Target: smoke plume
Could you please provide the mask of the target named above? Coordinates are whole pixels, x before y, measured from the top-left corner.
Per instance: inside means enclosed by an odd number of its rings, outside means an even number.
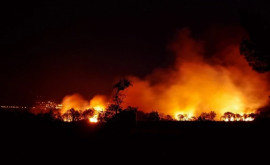
[[[244,56],[240,55],[239,46],[242,38],[245,34],[241,28],[230,28],[212,29],[203,35],[198,39],[194,39],[191,35],[190,30],[186,28],[181,30],[172,44],[170,44],[170,49],[175,53],[175,64],[170,67],[156,69],[154,72],[143,78],[132,76],[128,77],[134,85],[125,91],[126,98],[124,102],[125,106],[134,106],[146,112],[155,111],[166,114],[175,115],[182,113],[197,116],[204,112],[216,111],[218,118],[224,113],[228,111],[241,114],[255,112],[256,109],[266,104],[268,100],[268,91],[267,74],[256,73],[247,63]]]

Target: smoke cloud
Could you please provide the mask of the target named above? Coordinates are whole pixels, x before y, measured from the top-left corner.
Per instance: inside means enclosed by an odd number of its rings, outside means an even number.
[[[204,112],[216,111],[218,118],[224,113],[228,111],[241,114],[254,112],[260,107],[266,104],[268,100],[269,88],[268,90],[267,74],[256,73],[247,63],[244,56],[240,55],[239,46],[241,40],[245,33],[241,28],[236,27],[228,28],[212,29],[205,33],[198,39],[193,38],[189,29],[186,28],[179,31],[177,36],[170,46],[175,55],[175,64],[170,67],[156,69],[154,72],[143,78],[132,76],[128,77],[134,85],[125,91],[126,97],[124,103],[125,106],[134,106],[146,112],[155,111],[166,114],[175,115],[182,113],[197,116]]]

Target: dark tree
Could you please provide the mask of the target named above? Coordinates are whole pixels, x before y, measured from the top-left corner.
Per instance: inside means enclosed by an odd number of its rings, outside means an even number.
[[[250,113],[249,115],[248,113],[248,117],[250,117],[254,119],[258,116],[258,115],[254,113]]]
[[[137,121],[147,121],[148,117],[148,115],[142,111],[137,111],[136,115]]]
[[[198,120],[205,121],[214,121],[215,117],[216,117],[216,113],[213,111],[212,111],[208,113],[204,112],[198,117]]]
[[[228,121],[232,121],[235,117],[235,114],[231,112],[225,112],[223,116],[220,118],[224,120],[227,119]]]
[[[77,111],[73,109],[71,109],[72,122],[73,121],[78,121],[80,118],[80,113]]]
[[[242,40],[241,44],[240,45],[240,53],[245,56],[246,59],[251,67],[255,70],[259,72],[265,72],[270,70],[270,48],[269,44],[270,32],[270,24],[266,20],[260,13],[242,12],[242,24],[244,28],[245,28],[249,35],[249,36]]]
[[[59,111],[55,111],[53,114],[54,119],[61,120],[63,120],[62,115]]]
[[[114,112],[116,114],[119,112],[123,111],[122,110],[121,106],[117,104],[112,104],[108,105],[108,106],[106,110],[112,112]]]
[[[215,119],[216,115],[217,114],[213,111],[212,110],[209,114],[209,118],[208,119],[212,121]]]
[[[123,90],[132,85],[130,81],[124,78],[122,79],[118,82],[115,84],[114,84],[113,88],[117,89],[117,92],[121,92],[119,91]]]
[[[185,121],[187,117],[187,115],[182,114],[178,114],[177,117],[179,121]]]
[[[100,113],[99,112],[98,119],[100,122],[108,122],[112,117],[113,119],[114,113],[115,112],[111,111],[106,110],[108,111],[104,111]]]
[[[159,121],[160,119],[158,112],[154,111],[153,111],[149,113],[148,116],[148,121]]]
[[[265,48],[259,45],[258,41],[254,41],[249,39],[245,39],[241,42],[240,47],[240,53],[244,55],[250,66],[255,70],[262,73],[270,70],[270,63],[269,58],[270,54],[269,47]]]
[[[265,106],[258,109],[256,113],[257,113],[256,120],[269,120],[270,118],[270,103],[267,103],[269,104]]]
[[[243,117],[244,121],[245,120],[248,118],[248,114],[244,114]]]
[[[94,114],[94,110],[92,109],[88,109],[86,110],[82,113],[82,115],[83,119],[87,119],[93,116]]]
[[[127,127],[134,126],[136,123],[136,116],[137,108],[129,106],[128,107],[113,117],[115,118],[117,123],[122,125],[120,126],[122,127]]]
[[[64,118],[68,121],[72,122],[77,121],[80,119],[81,114],[77,111],[72,108],[72,109],[69,110],[63,114],[63,118]]]
[[[238,120],[242,120],[242,116],[239,114],[235,114],[235,118]]]
[[[121,104],[123,101],[122,94],[121,96],[120,91],[122,91],[126,89],[127,88],[132,85],[130,81],[124,78],[120,80],[120,81],[113,85],[113,89],[115,89],[115,94],[113,95],[114,109],[115,113],[117,114],[120,109],[121,111]]]
[[[173,117],[169,115],[166,115],[164,118],[164,120],[169,121],[173,121]]]

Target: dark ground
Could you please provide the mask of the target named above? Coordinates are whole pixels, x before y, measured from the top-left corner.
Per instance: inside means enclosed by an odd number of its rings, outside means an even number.
[[[17,162],[22,163],[33,163],[35,164],[46,163],[54,164],[58,162],[62,164],[74,162],[77,164],[92,164],[108,162],[111,164],[114,162],[129,164],[137,162],[142,163],[150,161],[150,164],[159,163],[165,161],[168,165],[170,161],[179,164],[186,164],[182,162],[190,164],[198,163],[205,164],[211,163],[220,164],[231,164],[249,162],[255,160],[257,165],[263,160],[266,165],[269,160],[269,121],[245,122],[162,122],[138,122],[133,126],[122,124],[91,124],[85,121],[74,123],[66,123],[49,120],[45,117],[34,116],[27,114],[5,112],[1,112],[0,118],[1,142],[1,161],[8,160],[9,164]]]

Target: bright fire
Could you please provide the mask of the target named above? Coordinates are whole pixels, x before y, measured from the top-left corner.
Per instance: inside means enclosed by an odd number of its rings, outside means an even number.
[[[269,92],[267,78],[268,75],[255,72],[248,64],[244,57],[240,55],[239,46],[242,38],[245,34],[241,28],[221,28],[217,30],[213,29],[204,35],[208,37],[197,39],[192,38],[189,30],[185,29],[181,30],[170,48],[176,55],[176,62],[171,67],[157,69],[152,73],[143,78],[132,76],[127,77],[132,82],[133,86],[124,91],[125,99],[123,103],[124,107],[130,106],[137,107],[145,112],[150,112],[154,110],[164,114],[174,115],[176,120],[187,121],[196,119],[204,112],[208,113],[214,111],[216,114],[215,120],[230,121],[252,121],[255,117],[244,115],[254,113],[258,108],[264,106],[268,101]],[[89,118],[89,122],[97,122],[98,114],[106,109],[107,104],[105,96],[97,95],[89,102],[85,100],[80,96],[76,94],[64,98],[62,103],[63,105],[62,114],[71,108],[78,110],[83,110],[91,108],[95,110],[95,115]],[[232,112],[227,116],[222,116],[227,112]]]
[[[101,112],[106,110],[107,103],[107,99],[106,96],[101,95],[97,95],[92,98],[89,102],[84,99],[83,97],[78,94],[75,94],[71,95],[65,96],[62,102],[63,108],[61,109],[61,113],[64,117],[63,113],[64,115],[68,110],[73,109],[82,113],[85,111],[89,109],[92,109],[94,112],[93,116],[89,117],[88,120],[92,123],[97,123],[98,121],[98,117]],[[67,122],[71,121],[70,119],[66,118],[62,119]]]
[[[193,114],[189,113],[188,114],[182,113],[176,113],[174,117],[175,117],[176,120],[181,121],[191,121],[195,120],[195,116]]]
[[[93,123],[97,123],[98,121],[98,115],[94,115],[94,116],[89,118],[89,122]]]
[[[229,121],[233,122],[234,121],[253,121],[255,118],[255,114],[236,114],[229,112],[227,112],[221,117],[221,121],[229,122]]]
[[[240,28],[223,29],[213,30],[206,35],[206,39],[196,39],[192,38],[189,30],[187,28],[180,31],[178,36],[171,46],[171,48],[176,55],[176,62],[172,67],[158,69],[144,78],[140,78],[133,76],[128,77],[134,85],[125,92],[126,98],[124,104],[137,107],[147,112],[154,110],[166,114],[174,115],[180,112],[187,115],[191,114],[197,117],[203,112],[215,111],[217,115],[216,120],[220,120],[220,117],[226,112],[232,112],[236,114],[250,113],[254,112],[260,107],[267,103],[269,93],[267,79],[267,75],[255,72],[248,64],[243,55],[240,55],[239,44],[244,34]],[[190,117],[182,117],[185,120]]]

